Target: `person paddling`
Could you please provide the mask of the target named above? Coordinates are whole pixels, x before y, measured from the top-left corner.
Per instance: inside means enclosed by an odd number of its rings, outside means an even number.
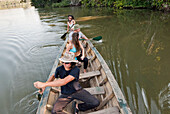
[[[73,31],[74,27],[74,26],[76,23],[74,19],[74,16],[70,15],[68,15],[67,30],[68,33],[70,31],[68,30]]]
[[[75,65],[77,62],[74,57],[74,53],[65,53],[63,57],[59,59],[63,64],[63,65],[57,68],[54,74],[50,77],[46,83],[37,81],[37,82],[34,83],[34,86],[39,89],[44,88],[42,92],[44,91],[46,87],[50,86],[53,87],[57,87],[61,86],[61,94],[57,100],[56,101],[52,110],[52,114],[65,114],[65,112],[63,112],[63,110],[69,103],[75,99],[82,101],[84,103],[77,104],[74,102],[75,105],[74,110],[75,110],[74,114],[77,114],[79,110],[82,111],[86,111],[92,109],[96,107],[100,104],[99,100],[92,95],[87,91],[82,88],[79,83],[79,81],[80,69],[76,66]],[[53,80],[56,78],[60,78],[61,79]]]
[[[80,31],[80,27],[79,24],[75,24],[73,29],[74,30],[70,32],[69,35],[69,42],[71,42],[73,33],[78,33],[79,35],[79,39],[83,39],[88,40],[88,38]]]

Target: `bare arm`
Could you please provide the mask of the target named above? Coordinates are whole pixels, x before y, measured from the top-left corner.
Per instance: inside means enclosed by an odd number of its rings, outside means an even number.
[[[67,21],[67,33],[69,30],[69,23]]]
[[[83,39],[88,40],[90,40],[86,37],[83,37]]]
[[[70,75],[68,76],[63,79],[56,80],[52,82],[46,83],[45,82],[45,87],[50,86],[54,87],[58,86],[56,87],[61,86],[65,85],[75,79],[76,78]]]
[[[50,82],[54,80],[55,78],[54,74],[55,75],[54,73],[46,82]]]
[[[70,41],[66,48],[66,52],[69,52],[71,48],[71,43]]]
[[[88,39],[81,31],[82,37],[83,39],[88,40]]]
[[[84,59],[85,55],[84,47],[83,46],[79,40],[80,47],[82,50],[82,61]]]
[[[53,87],[57,87],[65,85],[75,79],[76,78],[70,75],[69,75],[63,79],[53,80],[55,81],[45,83],[41,82],[38,81],[34,83],[34,86],[39,89],[42,88],[48,87],[49,86]]]

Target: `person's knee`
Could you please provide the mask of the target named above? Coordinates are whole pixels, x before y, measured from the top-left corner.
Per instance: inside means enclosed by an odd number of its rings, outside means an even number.
[[[86,56],[84,59],[85,62],[88,62],[88,60]]]
[[[100,101],[97,99],[95,99],[92,104],[94,108],[95,107],[96,107],[100,105]]]

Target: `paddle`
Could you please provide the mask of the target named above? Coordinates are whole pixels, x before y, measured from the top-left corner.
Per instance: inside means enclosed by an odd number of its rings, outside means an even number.
[[[43,94],[38,93],[37,92],[36,97],[40,102],[42,95]],[[41,93],[42,91],[41,87],[40,89],[39,89]]]
[[[98,41],[102,39],[102,36],[96,36],[98,37],[91,38],[88,40],[93,40]],[[81,41],[86,39],[79,39]]]
[[[64,33],[61,37],[63,39],[66,37],[67,33],[68,32]]]
[[[66,36],[68,32],[64,33],[61,37],[61,39],[64,39]],[[74,24],[69,28],[71,29],[74,25]]]

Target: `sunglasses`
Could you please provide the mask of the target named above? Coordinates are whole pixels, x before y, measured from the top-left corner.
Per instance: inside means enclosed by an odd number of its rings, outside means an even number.
[[[65,62],[65,64],[70,64],[72,62]]]

